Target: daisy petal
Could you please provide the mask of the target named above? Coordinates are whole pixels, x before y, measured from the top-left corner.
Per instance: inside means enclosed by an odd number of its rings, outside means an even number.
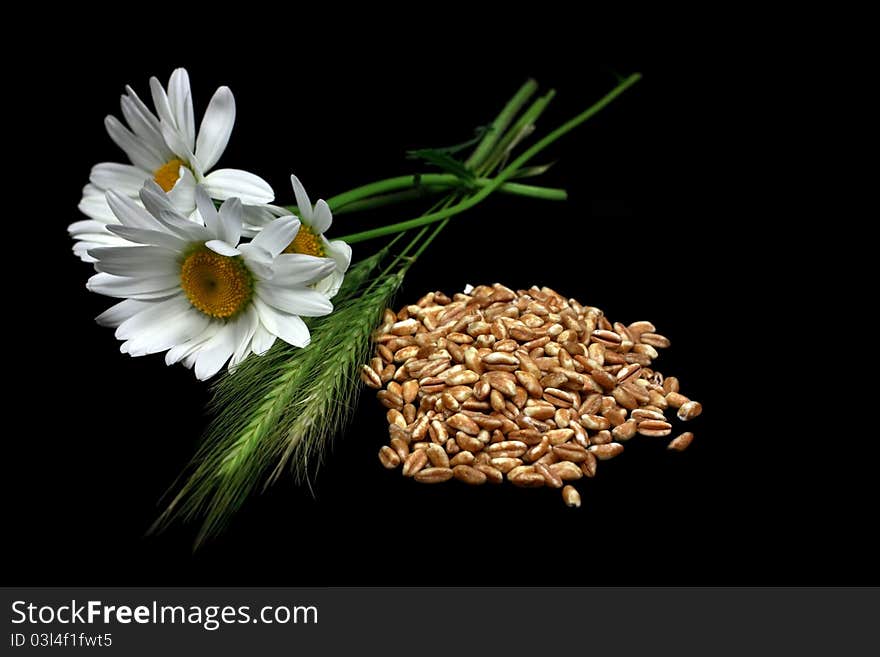
[[[78,209],[84,214],[94,220],[103,223],[118,223],[118,221],[106,200],[103,193],[100,194],[84,196],[78,205]]]
[[[191,150],[188,146],[186,138],[178,125],[176,116],[166,92],[157,78],[151,77],[150,82],[151,91],[155,107],[159,117],[162,136],[169,149],[176,155],[187,162],[191,162],[193,158]]]
[[[145,307],[119,325],[115,332],[115,336],[122,340],[128,340],[155,327],[156,325],[168,323],[174,317],[188,311],[194,310],[182,293],[170,298],[156,302],[147,303]]]
[[[173,347],[166,353],[165,362],[169,366],[175,363],[183,361],[184,365],[190,369],[195,362],[187,360],[196,353],[209,339],[211,339],[223,325],[218,323],[209,323],[201,333],[194,338]]]
[[[166,229],[176,236],[191,242],[199,242],[203,243],[211,239],[211,236],[207,229],[199,223],[183,217],[175,211],[169,212],[162,212],[160,215],[160,221]]]
[[[137,277],[155,277],[178,274],[179,270],[177,263],[178,253],[154,246],[134,246],[132,247],[100,247],[90,250],[88,254],[98,260],[95,266],[96,271],[122,276]]]
[[[205,246],[219,255],[231,257],[241,255],[241,251],[231,246],[227,243],[221,240],[210,240],[205,243]]]
[[[195,154],[204,170],[210,170],[221,157],[226,147],[233,128],[236,114],[236,108],[233,94],[227,86],[218,88],[211,100],[202,120],[195,148]]]
[[[135,243],[160,247],[180,253],[187,248],[188,243],[167,232],[156,230],[148,230],[123,226],[108,226],[107,230],[131,242]]]
[[[171,110],[175,118],[175,126],[181,136],[188,151],[192,152],[195,141],[195,125],[190,83],[187,71],[183,67],[174,70],[170,78],[168,88],[168,97]]]
[[[162,313],[154,312],[148,325],[135,330],[132,326],[132,337],[127,340],[128,353],[134,357],[161,352],[199,336],[210,321],[209,317],[190,307],[181,309],[175,298],[162,303],[175,302],[172,308],[164,309]],[[131,323],[140,318],[148,311],[144,311],[130,320]]]
[[[260,248],[267,252],[274,258],[278,256],[285,248],[287,248],[296,236],[300,227],[300,221],[292,216],[281,217],[272,221],[256,235],[250,244]]]
[[[332,213],[327,203],[323,199],[319,199],[315,206],[311,224],[311,228],[318,234],[322,234],[328,230],[332,224]]]
[[[259,281],[256,288],[257,296],[266,303],[286,313],[310,317],[316,317],[329,314],[333,308],[332,304],[326,296],[310,288],[288,289],[274,286],[263,281]]]
[[[260,356],[266,353],[274,343],[276,336],[268,331],[260,322],[256,327],[252,341],[251,348],[254,354]]]
[[[160,167],[163,163],[155,153],[130,131],[123,126],[119,120],[112,116],[106,116],[105,121],[105,127],[110,137],[126,154],[133,164],[147,171],[153,171]]]
[[[350,245],[342,240],[338,240],[330,242],[325,239],[324,242],[325,249],[329,255],[336,263],[337,269],[343,273],[347,271],[350,265],[352,257],[352,250]]]
[[[221,169],[212,172],[205,177],[203,182],[212,198],[223,200],[237,196],[243,203],[252,204],[270,203],[274,198],[274,192],[267,182],[254,174],[239,169]]]
[[[267,331],[274,335],[277,335],[278,329],[278,320],[280,316],[278,312],[262,301],[258,297],[253,299],[253,303],[258,315],[260,321]]]
[[[258,317],[255,309],[251,304],[234,323],[235,334],[234,338],[235,350],[230,361],[230,368],[234,367],[247,357],[251,352],[251,342],[259,323]]]
[[[131,87],[126,86],[126,95],[121,96],[121,107],[123,115],[132,130],[158,158],[166,162],[173,157],[162,136],[158,119],[146,106],[140,99]]]
[[[274,276],[273,261],[271,254],[251,243],[238,245],[238,249],[244,258],[246,264],[253,274],[262,279],[270,279]]]
[[[196,355],[195,366],[195,375],[200,380],[207,380],[216,374],[234,353],[234,328],[232,324],[227,324],[220,328],[216,335],[203,345]]]
[[[73,223],[68,226],[68,232],[74,237],[79,234],[90,233],[102,233],[106,231],[107,227],[105,223],[93,220],[82,220]]]
[[[128,197],[111,190],[106,193],[106,202],[119,222],[123,225],[143,229],[156,229],[160,227],[159,223],[145,208],[140,206],[132,199]]]
[[[219,215],[221,231],[220,238],[232,245],[237,245],[240,240],[242,223],[242,206],[241,201],[237,198],[232,198],[225,201],[221,206],[219,210]]]
[[[184,312],[172,317],[166,322],[154,325],[150,331],[138,335],[127,342],[129,355],[136,357],[165,351],[199,334],[209,321],[208,317],[192,309],[188,312]]]
[[[179,177],[174,186],[167,194],[170,201],[174,208],[185,215],[190,214],[196,206],[195,197],[196,181],[191,171],[186,166],[180,166]]]
[[[278,336],[287,343],[300,348],[306,347],[310,342],[310,334],[308,328],[300,317],[293,315],[285,315],[278,320]]]
[[[314,285],[314,289],[325,295],[328,299],[332,299],[338,292],[344,279],[344,274],[337,269],[334,269],[324,278]]]
[[[220,217],[212,199],[211,199],[203,185],[198,185],[195,192],[196,207],[209,233],[215,238],[222,239],[223,231]]]
[[[281,254],[276,259],[273,267],[275,274],[271,281],[271,285],[279,287],[290,287],[308,285],[322,279],[335,270],[337,264],[330,258],[321,258],[304,254]]]
[[[174,211],[174,208],[164,190],[153,180],[147,180],[139,193],[139,197],[143,205],[147,212],[156,217],[163,211]]]
[[[112,306],[95,318],[95,320],[99,325],[107,327],[116,327],[137,313],[151,305],[153,302],[130,299],[126,299]]]
[[[87,288],[91,291],[111,297],[141,299],[157,299],[171,296],[180,290],[180,280],[179,275],[168,275],[137,279],[112,275],[105,273],[97,273],[90,278],[87,283]]]
[[[151,177],[147,172],[135,166],[115,163],[100,163],[93,167],[90,174],[90,182],[100,189],[117,191],[128,196],[136,196],[146,180]]]
[[[313,207],[304,187],[296,175],[291,175],[291,182],[297,202],[297,208],[299,211],[299,216],[310,225],[313,219]]]

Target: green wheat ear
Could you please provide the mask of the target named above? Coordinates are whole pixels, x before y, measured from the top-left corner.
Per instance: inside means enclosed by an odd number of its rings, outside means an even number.
[[[318,468],[325,443],[350,419],[359,390],[358,367],[367,359],[372,332],[404,277],[397,267],[373,276],[388,252],[387,248],[351,267],[334,301],[336,306],[332,314],[308,320],[312,342],[302,350],[278,341],[266,355],[246,358],[232,373],[224,374],[213,387],[213,396],[209,409],[215,416],[188,471],[188,476],[150,531],[161,530],[176,518],[188,521],[204,518],[195,546],[220,532],[251,493],[268,485],[290,466],[298,482],[305,479]]]

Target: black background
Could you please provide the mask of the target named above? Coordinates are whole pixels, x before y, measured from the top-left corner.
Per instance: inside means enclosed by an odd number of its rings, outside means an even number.
[[[7,220],[22,229],[14,245],[23,312],[6,315],[10,386],[5,454],[7,583],[22,585],[699,584],[857,584],[876,577],[862,533],[870,518],[841,489],[850,473],[829,447],[816,447],[828,425],[805,418],[822,391],[791,376],[790,319],[815,309],[798,288],[800,271],[781,248],[786,227],[774,224],[757,172],[762,157],[742,146],[753,127],[742,124],[743,89],[761,83],[727,61],[596,56],[567,38],[477,40],[480,35],[447,33],[440,41],[370,34],[344,48],[327,33],[305,41],[305,25],[295,36],[173,49],[139,38],[110,37],[53,42],[53,57],[16,66],[13,85],[26,100],[14,128],[18,206]],[[410,273],[397,300],[402,304],[438,287],[451,295],[465,284],[500,281],[511,287],[546,285],[604,310],[613,321],[652,320],[674,345],[657,362],[658,370],[679,376],[686,394],[703,402],[705,414],[692,424],[697,438],[685,454],[668,454],[661,442],[636,438],[619,459],[601,464],[597,479],[581,482],[583,509],[565,509],[557,491],[420,485],[380,468],[375,454],[387,437],[383,409],[366,393],[348,431],[338,437],[311,491],[285,480],[247,504],[224,535],[193,555],[194,527],[177,527],[155,538],[143,535],[162,507],[158,501],[186,465],[205,426],[208,388],[182,367],[166,368],[160,356],[133,359],[120,354],[112,333],[91,319],[113,302],[83,288],[92,268],[72,257],[66,226],[79,218],[76,205],[92,164],[123,157],[103,131],[102,117],[118,111],[118,96],[128,82],[146,99],[150,74],[164,80],[177,65],[189,68],[199,117],[217,85],[228,84],[237,97],[237,125],[220,165],[253,170],[272,183],[279,201],[292,199],[287,176],[296,171],[314,198],[410,170],[406,149],[459,143],[488,121],[528,75],[560,93],[538,127],[543,133],[586,107],[615,85],[615,73],[643,72],[644,81],[548,153],[557,163],[544,180],[569,189],[570,201],[560,204],[496,196],[454,221]],[[346,214],[333,225],[336,236],[369,225],[370,219]],[[384,220],[409,218],[419,210],[387,209]],[[356,246],[355,258],[377,245],[363,243]]]

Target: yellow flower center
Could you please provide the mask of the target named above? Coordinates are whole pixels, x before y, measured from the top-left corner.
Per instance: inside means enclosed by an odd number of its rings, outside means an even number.
[[[244,309],[251,299],[253,292],[253,280],[251,274],[240,257],[223,256],[203,247],[199,247],[184,258],[181,268],[181,287],[192,305],[205,314],[218,319],[226,319],[234,316]]]
[[[312,228],[302,222],[298,232],[292,242],[284,249],[283,253],[294,253],[305,254],[325,258],[326,254],[321,236],[315,233]]]
[[[154,171],[154,181],[166,192],[171,191],[180,176],[179,171],[181,166],[186,166],[185,162],[177,158],[174,158]]]

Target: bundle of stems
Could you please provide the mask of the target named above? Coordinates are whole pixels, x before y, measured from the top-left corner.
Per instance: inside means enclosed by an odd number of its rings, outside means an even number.
[[[536,123],[556,93],[552,90],[534,99],[538,86],[532,79],[524,84],[482,134],[474,150],[463,162],[452,157],[459,149],[430,149],[413,154],[444,169],[445,173],[424,173],[386,179],[347,191],[327,200],[335,215],[433,197],[435,202],[422,216],[335,238],[351,244],[396,234],[395,238],[374,254],[351,267],[335,300],[332,314],[308,320],[312,343],[302,350],[278,341],[266,355],[249,358],[215,384],[210,409],[215,416],[191,465],[165,511],[152,527],[156,531],[177,518],[187,521],[202,520],[195,546],[219,533],[251,494],[271,484],[290,467],[297,480],[306,482],[319,464],[332,437],[342,429],[354,409],[360,388],[358,369],[368,358],[372,333],[410,268],[452,219],[497,192],[550,200],[565,200],[566,191],[521,183],[514,180],[541,175],[549,167],[531,163],[546,148],[602,110],[641,78],[637,73],[623,79],[601,99],[515,156],[514,151],[534,132]]]

